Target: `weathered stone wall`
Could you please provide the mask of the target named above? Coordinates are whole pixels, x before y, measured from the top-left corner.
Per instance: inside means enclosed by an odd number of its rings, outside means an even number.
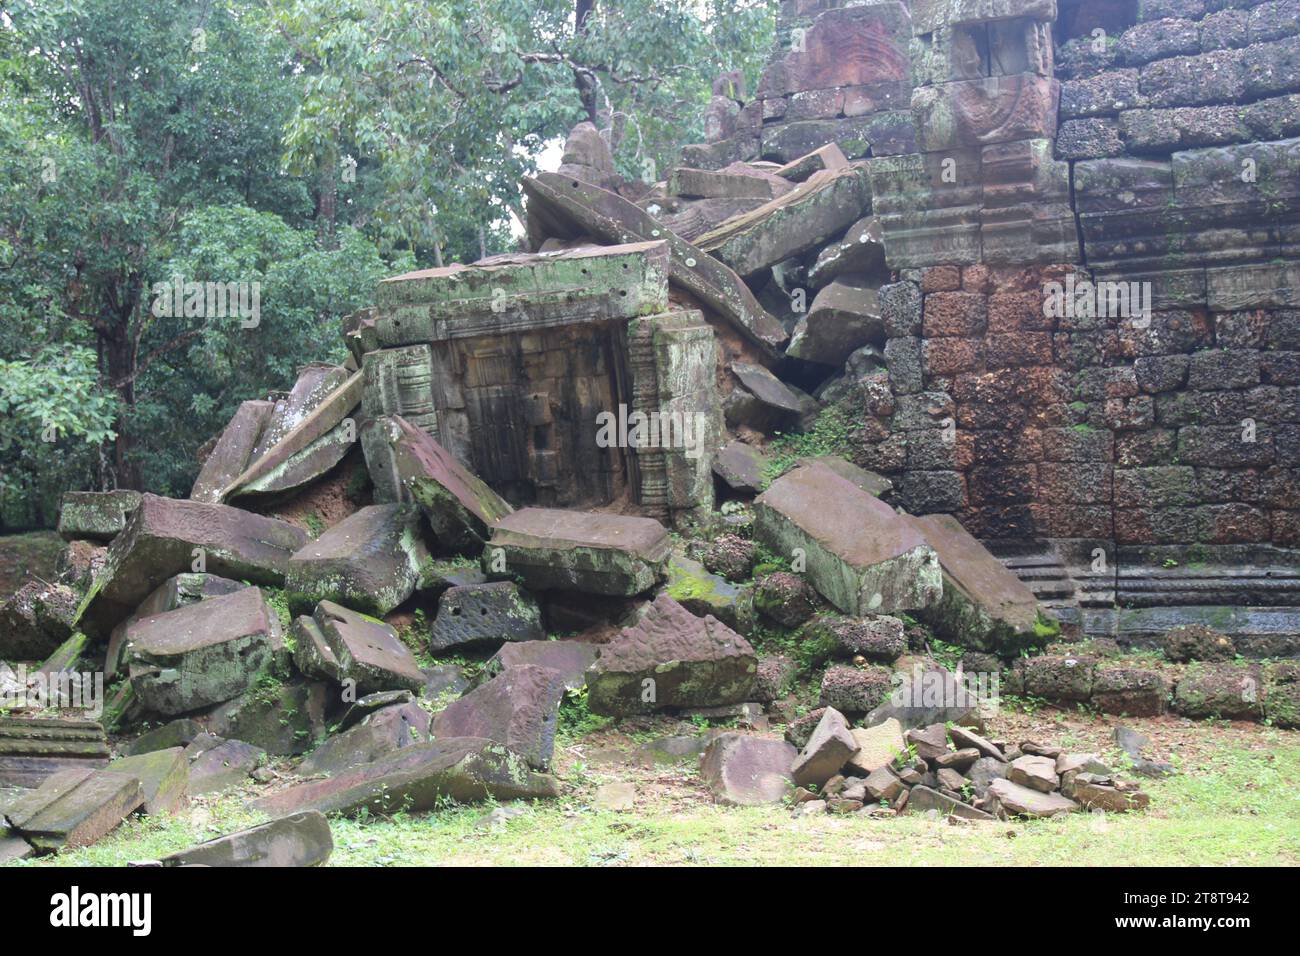
[[[1300,543],[1300,310],[1156,310],[1147,329],[1122,318],[1058,318],[1045,316],[1043,286],[1068,274],[1087,277],[1073,266],[1013,267],[937,266],[880,291],[890,337],[886,345],[888,379],[865,382],[859,463],[896,477],[903,506],[915,512],[952,512],[977,536],[1112,539],[1117,545],[1199,543]]]
[[[976,536],[1078,538],[1124,545],[1300,545],[1300,118],[1300,0],[909,0],[905,3],[845,4],[827,0],[785,0],[780,15],[778,47],[755,93],[714,151],[783,162],[828,140],[868,162],[873,208],[896,281],[880,290],[887,371],[862,380],[858,463],[892,476],[910,511],[954,513]],[[1121,315],[1047,314],[1050,283],[1119,282],[1139,298]]]

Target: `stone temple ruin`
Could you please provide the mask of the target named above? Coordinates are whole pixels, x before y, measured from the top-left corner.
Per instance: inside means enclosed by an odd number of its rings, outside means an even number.
[[[995,675],[1007,691],[1111,713],[1299,722],[1300,460],[1300,2],[1289,0],[894,0],[872,3],[784,0],[776,48],[752,95],[738,75],[719,77],[705,120],[708,142],[688,146],[662,183],[623,180],[594,125],[572,130],[560,169],[524,181],[528,218],[521,251],[390,278],[346,325],[347,366],[308,365],[288,394],[246,403],[210,445],[188,502],[124,492],[68,494],[59,528],[70,541],[63,584],[29,584],[0,610],[0,655],[51,688],[87,664],[110,680],[103,718],[0,720],[0,785],[26,789],[0,808],[0,858],[93,841],[131,811],[164,812],[189,794],[249,784],[265,754],[308,757],[257,799],[276,822],[166,862],[275,856],[279,830],[303,830],[318,862],[328,855],[327,813],[559,794],[551,765],[557,710],[566,691],[585,686],[591,711],[620,717],[666,712],[786,725],[785,738],[723,733],[701,754],[700,773],[719,800],[741,804],[797,797],[813,810],[933,810],[973,818],[1143,807],[1147,797],[1095,759],[1042,743],[986,740],[959,673]],[[775,628],[804,642],[818,707],[796,717],[798,662],[763,650],[756,634]],[[790,461],[788,434],[824,439],[826,415],[846,423],[835,451]],[[957,675],[921,657],[928,635],[966,649]],[[1169,772],[1123,733],[1137,774]],[[449,658],[464,652],[488,658],[476,684]],[[1162,648],[1160,666],[1127,650]]]

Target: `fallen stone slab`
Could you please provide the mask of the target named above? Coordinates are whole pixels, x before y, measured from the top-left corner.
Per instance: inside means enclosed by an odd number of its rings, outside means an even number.
[[[285,440],[354,374],[346,367],[329,363],[313,362],[300,368],[290,392],[276,399],[272,413],[248,459],[251,466]]]
[[[1044,793],[1049,793],[1059,788],[1060,779],[1056,771],[1056,761],[1051,758],[1031,755],[1026,755],[1011,761],[1007,771],[1007,779],[1013,783]]]
[[[621,630],[616,638],[602,648],[599,657],[587,673],[588,704],[593,713],[612,715],[646,714],[667,708],[708,707],[752,701],[758,659],[746,639],[712,616],[696,617],[666,594],[660,594],[637,623]]]
[[[241,582],[209,574],[183,573],[170,578],[153,591],[137,608],[135,612],[115,627],[110,635],[104,670],[106,680],[113,680],[121,667],[126,646],[127,632],[132,624],[142,619],[171,611],[210,598],[229,594],[248,586]]]
[[[751,591],[707,570],[703,564],[674,552],[668,563],[666,593],[693,614],[702,617],[710,614],[728,626],[737,629],[744,627],[751,617]]]
[[[868,775],[883,767],[890,765],[898,755],[906,750],[902,729],[898,721],[891,718],[868,727],[855,728],[850,732],[858,749],[849,759],[848,766],[861,774]]]
[[[364,507],[330,528],[316,540],[308,542],[292,556],[287,565],[285,587],[292,607],[298,609],[312,606],[321,601],[333,601],[378,616],[383,616],[411,596],[420,580],[420,568],[430,557],[422,539],[419,510],[410,505],[386,504]]]
[[[190,764],[183,747],[174,747],[164,750],[158,750],[135,756],[122,757],[109,764],[108,770],[136,778],[140,782],[143,798],[142,806],[143,812],[149,815],[161,815],[173,813],[185,805],[188,794]]]
[[[1007,766],[1004,760],[990,757],[982,757],[973,763],[966,773],[976,797],[982,799],[986,794],[989,786],[995,779],[1005,779]]]
[[[538,640],[504,644],[484,666],[484,673],[494,676],[510,668],[520,666],[536,666],[543,667],[558,673],[567,689],[576,690],[586,685],[586,672],[595,661],[600,653],[601,645],[577,640]]]
[[[808,743],[798,755],[792,767],[792,773],[795,783],[800,786],[820,786],[840,771],[857,752],[859,747],[843,715],[832,707],[827,707]]]
[[[713,471],[731,490],[745,494],[758,494],[766,484],[766,474],[769,458],[763,451],[751,445],[733,439],[714,456]]]
[[[360,406],[364,384],[362,373],[358,371],[336,383],[334,378],[328,379],[329,391],[279,439],[263,452],[250,460],[247,468],[237,475],[221,493],[222,500],[229,501],[245,496],[282,494],[304,486],[323,476],[342,461],[357,439],[356,423],[350,417]],[[274,430],[276,423],[273,419],[268,428]]]
[[[295,678],[287,681],[271,680],[260,682],[248,691],[204,714],[201,719],[206,730],[218,736],[240,740],[277,756],[290,756],[304,753],[327,734],[326,712],[335,698],[336,690],[323,682]]]
[[[410,704],[416,702],[416,695],[410,690],[391,690],[378,692],[362,696],[348,706],[335,728],[336,732],[341,732],[359,724],[366,718],[379,711],[394,705]]]
[[[1037,600],[1032,591],[959,524],[953,516],[944,514],[909,518],[936,556],[943,571],[943,585],[940,599],[917,615],[943,639],[964,646],[1011,655],[1023,649],[1043,646],[1059,633],[1059,624],[1040,614]]]
[[[192,500],[215,504],[221,502],[223,493],[247,467],[252,459],[253,453],[275,410],[275,402],[251,399],[242,403],[220,434],[215,445],[204,461],[189,496]]]
[[[761,348],[770,359],[775,360],[776,350],[788,337],[780,322],[760,305],[750,290],[732,270],[702,250],[672,233],[650,214],[612,192],[549,172],[523,179],[522,186],[528,198],[530,227],[535,220],[549,235],[574,237],[584,233],[608,242],[667,239],[670,255],[670,279],[711,307],[751,343]]]
[[[438,542],[448,548],[457,550],[481,545],[489,536],[489,526],[514,511],[509,504],[475,475],[463,466],[429,434],[399,416],[380,416],[366,423],[361,430],[362,446],[377,502],[414,502],[421,508]]]
[[[22,795],[6,807],[4,815],[9,827],[29,843],[37,853],[48,852],[67,847],[81,847],[93,844],[117,826],[128,815],[141,806],[144,798],[140,782],[135,776],[103,770],[73,769],[59,772],[46,779],[39,788]]]
[[[123,532],[110,544],[105,562],[79,609],[78,624],[91,639],[107,638],[113,627],[131,614],[159,585],[180,572],[199,571],[260,585],[283,587],[290,557],[307,543],[306,533],[290,524],[223,505],[168,499],[145,493]]]
[[[316,811],[305,811],[211,840],[163,858],[161,862],[164,867],[187,866],[230,867],[307,867],[322,866],[328,861],[334,846],[330,827],[324,815]]]
[[[29,843],[0,824],[0,866],[12,862],[23,860],[32,856],[35,851]]]
[[[99,721],[83,718],[59,717],[22,717],[0,716],[0,787],[38,788],[45,779],[59,772],[74,769],[99,769],[109,764],[110,752],[103,726]]]
[[[530,770],[525,760],[499,744],[483,738],[447,738],[403,748],[372,763],[326,780],[307,782],[257,801],[253,806],[268,813],[285,815],[312,809],[325,813],[355,814],[364,809],[373,812],[421,812],[437,808],[443,801],[473,802],[491,797],[501,801],[559,796],[559,782],[554,777]]]
[[[186,748],[196,737],[205,732],[205,727],[194,718],[177,718],[145,732],[121,748],[121,752],[128,756],[134,756],[177,747]]]
[[[1008,779],[994,779],[989,783],[987,793],[1005,813],[1011,816],[1048,817],[1077,810],[1079,805],[1058,793],[1044,793],[1016,783]]]
[[[755,537],[773,551],[784,556],[801,556],[806,563],[806,578],[824,597],[846,614],[859,615],[923,609],[941,599],[942,577],[938,557],[914,526],[884,503],[820,461],[803,464],[777,479],[755,502]]]
[[[250,587],[130,623],[126,633],[127,669],[137,697],[150,711],[169,716],[180,715],[229,700],[248,690],[283,645],[278,615],[267,603],[260,588]]]
[[[554,746],[554,738],[559,706],[565,691],[564,677],[559,672],[535,665],[520,665],[507,669],[449,705],[434,718],[431,729],[435,739],[469,737],[490,739],[504,746],[527,761],[532,768],[543,771],[549,768]]]
[[[397,689],[420,691],[426,679],[409,648],[402,642],[394,629],[383,622],[329,601],[321,601],[311,617],[301,616],[294,621],[295,663],[307,676],[342,684],[351,680],[358,695]]]
[[[823,248],[807,271],[807,282],[812,289],[821,289],[834,280],[843,276],[867,277],[874,282],[886,280],[888,275],[885,265],[885,249],[883,239],[883,227],[876,216],[867,216],[852,224],[839,241],[829,244]]]
[[[327,739],[304,759],[297,769],[298,775],[307,776],[322,774],[337,775],[358,766],[371,763],[394,751],[428,741],[430,737],[431,718],[428,712],[413,702],[389,705],[375,711],[350,728]]]
[[[838,170],[848,166],[849,162],[838,145],[832,142],[803,155],[775,169],[774,174],[793,182],[804,182],[816,172]]]
[[[881,310],[875,288],[863,283],[838,279],[831,282],[818,292],[807,312],[799,318],[786,351],[787,356],[814,363],[842,367],[850,355],[859,348],[870,343],[883,343],[885,336]]]
[[[950,752],[946,725],[940,723],[936,723],[923,727],[908,729],[904,735],[905,740],[921,759],[932,765],[939,758]]]
[[[493,336],[548,327],[631,318],[668,311],[669,246],[661,238],[646,237],[650,240],[603,246],[590,245],[541,253],[511,253],[494,256],[471,265],[456,265],[408,273],[380,281],[376,293],[375,335],[383,348],[451,339]]]
[[[666,529],[655,519],[600,513],[589,513],[543,508],[526,508],[498,520],[483,555],[483,570],[490,576],[510,575],[519,579],[524,586],[539,590],[555,588],[594,594],[630,596],[644,592],[662,580],[671,545]]]
[[[954,745],[959,748],[974,748],[984,757],[992,758],[1001,761],[1005,759],[1003,751],[991,742],[969,729],[955,724],[948,725],[948,733]]]
[[[58,524],[58,533],[67,541],[82,539],[101,541],[109,541],[124,529],[129,515],[139,504],[141,496],[139,492],[127,490],[116,490],[100,492],[65,492],[61,503]]]
[[[864,779],[862,785],[868,798],[874,802],[893,803],[906,788],[903,782],[895,772],[888,766],[883,766],[876,769]]]
[[[700,758],[700,776],[719,803],[742,806],[751,806],[782,802],[795,786],[791,768],[798,754],[794,747],[784,741],[732,733],[715,736]]]
[[[192,796],[220,792],[247,783],[251,773],[264,763],[267,754],[259,748],[239,740],[226,740],[207,733],[193,740],[184,753],[190,762],[189,773],[189,791]]]
[[[724,414],[728,423],[733,425],[744,425],[761,430],[769,430],[795,424],[805,409],[804,403],[796,393],[768,370],[760,366],[741,362],[732,362],[731,370],[740,384],[724,401]]]
[[[794,190],[794,185],[776,174],[755,168],[743,163],[734,163],[720,170],[709,170],[680,167],[675,168],[670,175],[668,182],[668,190],[672,195],[704,199],[717,198],[755,198],[769,200]]]
[[[746,277],[793,257],[798,257],[842,234],[852,224],[871,210],[871,191],[864,166],[850,165],[842,168],[814,173],[796,188],[752,211],[733,218],[698,239],[696,244],[703,250],[714,255],[741,276]]]
[[[430,650],[436,657],[452,650],[485,645],[498,645],[502,642],[541,641],[545,638],[540,609],[535,599],[512,582],[501,581],[450,588],[441,595],[430,635]]]
[[[15,661],[43,660],[72,636],[79,600],[77,593],[66,585],[33,579],[26,582],[0,605],[0,659]]]
[[[967,820],[991,821],[996,819],[993,815],[926,786],[916,786],[911,788],[906,806],[908,812],[924,812],[933,810],[944,816],[953,815]]]

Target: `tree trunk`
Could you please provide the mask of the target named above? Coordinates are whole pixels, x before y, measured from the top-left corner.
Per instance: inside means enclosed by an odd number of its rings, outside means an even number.
[[[125,489],[142,490],[141,477],[137,463],[133,459],[134,440],[130,426],[135,400],[134,377],[135,354],[127,322],[118,322],[114,316],[110,334],[100,334],[102,352],[106,359],[108,381],[114,383],[122,408],[114,427],[116,438],[114,445],[112,466],[116,474],[116,486]]]
[[[337,211],[337,165],[332,157],[321,161],[318,182],[318,194],[316,218],[316,225],[318,240],[322,248],[328,250],[336,248],[336,238],[335,227]]]

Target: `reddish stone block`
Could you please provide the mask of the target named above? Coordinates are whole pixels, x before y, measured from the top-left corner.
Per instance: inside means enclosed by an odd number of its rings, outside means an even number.
[[[961,270],[959,266],[950,265],[925,268],[922,272],[921,289],[923,293],[931,293],[958,290],[961,286]]]
[[[1025,292],[995,293],[988,298],[988,328],[990,332],[1053,331],[1056,325],[1056,319],[1044,315],[1042,294],[1036,291]]]
[[[1271,514],[1272,540],[1274,544],[1291,547],[1300,546],[1300,511],[1286,510],[1273,510]]]
[[[990,334],[986,339],[986,363],[989,368],[1001,368],[1031,366],[1040,366],[1051,363],[1053,355],[1051,336],[1048,332],[1020,332],[1012,333]]]
[[[1157,544],[1192,543],[1198,540],[1198,518],[1196,508],[1115,508],[1114,513],[1114,538],[1118,544]]]
[[[1113,518],[1111,508],[1107,506],[1054,505],[1050,507],[1045,531],[1048,536],[1068,538],[1109,538],[1113,536],[1114,530]]]
[[[1113,480],[1113,469],[1111,465],[1100,463],[1060,463],[1044,462],[1038,465],[1038,498],[1054,505],[1070,503],[1089,504],[1109,504],[1112,498]]]
[[[1043,455],[1045,460],[1061,462],[1112,462],[1114,458],[1114,440],[1111,432],[1094,428],[1076,427],[1043,430]]]
[[[1265,542],[1271,539],[1271,525],[1267,514],[1246,504],[1231,503],[1204,506],[1199,509],[1202,528],[1201,538],[1206,542],[1220,544]]]
[[[1042,448],[1041,433],[1036,429],[1026,429],[1022,431],[986,431],[960,432],[962,436],[969,438],[972,446],[972,463],[983,465],[1010,463],[1035,462],[1040,460]]]
[[[1165,429],[1154,429],[1142,432],[1123,433],[1115,436],[1115,459],[1118,464],[1126,468],[1172,464],[1176,453],[1176,432]]]
[[[980,294],[987,294],[991,287],[991,274],[989,266],[982,264],[963,266],[962,273],[961,286],[963,291]]]
[[[928,338],[947,336],[971,336],[983,333],[987,326],[987,300],[984,296],[966,292],[940,292],[926,295],[924,300],[923,335]]]
[[[973,505],[1026,503],[1033,500],[1037,484],[1037,466],[1033,464],[1017,464],[994,466],[978,466],[971,468],[967,475],[968,492]]]
[[[923,344],[923,361],[926,372],[931,375],[949,375],[978,368],[982,360],[982,347],[979,343],[960,338],[926,339]]]

